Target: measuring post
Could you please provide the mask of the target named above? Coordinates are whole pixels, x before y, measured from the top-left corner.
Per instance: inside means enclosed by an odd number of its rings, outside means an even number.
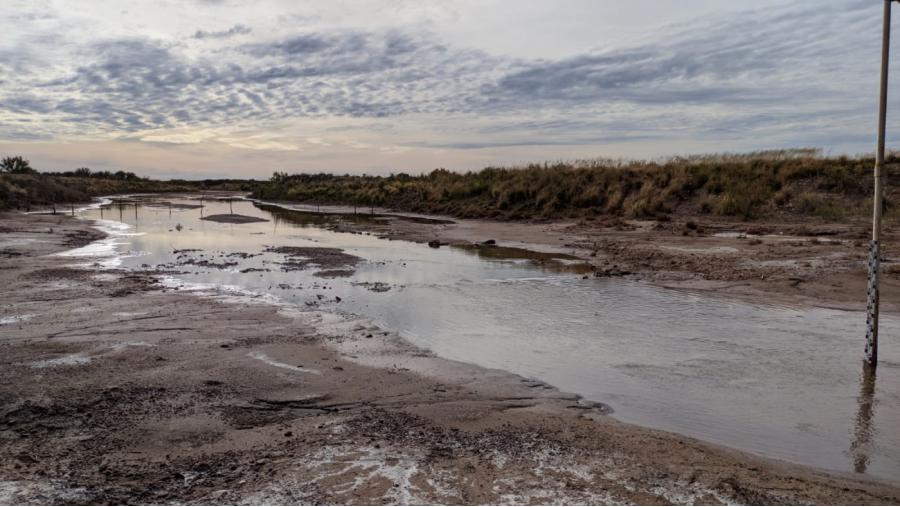
[[[874,367],[877,362],[879,304],[880,233],[883,207],[883,182],[887,96],[890,31],[891,5],[893,0],[883,0],[883,20],[878,125],[874,173],[873,226],[872,240],[870,246],[868,265],[867,301],[867,319],[865,357],[865,362]]]

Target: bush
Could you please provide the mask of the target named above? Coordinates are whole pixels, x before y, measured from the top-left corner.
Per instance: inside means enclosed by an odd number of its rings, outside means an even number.
[[[813,194],[809,192],[805,192],[797,197],[794,201],[794,207],[796,211],[802,214],[831,219],[836,219],[844,217],[846,213],[845,209],[831,200],[819,195]]]

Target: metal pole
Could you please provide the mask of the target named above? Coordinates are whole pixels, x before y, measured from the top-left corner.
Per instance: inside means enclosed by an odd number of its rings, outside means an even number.
[[[881,221],[882,217],[883,175],[888,75],[891,6],[892,0],[884,0],[883,9],[883,21],[880,87],[877,141],[874,172],[873,227],[872,239],[870,247],[868,283],[867,326],[865,353],[865,362],[874,367],[877,363],[878,328],[879,308],[879,277]]]

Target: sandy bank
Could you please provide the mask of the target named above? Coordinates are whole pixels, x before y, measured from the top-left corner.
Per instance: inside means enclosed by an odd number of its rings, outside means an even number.
[[[900,503],[900,489],[848,475],[833,474],[758,458],[676,435],[622,424],[604,415],[601,408],[539,382],[437,358],[363,322],[344,322],[325,314],[301,313],[254,301],[206,297],[166,289],[153,274],[71,268],[72,258],[48,255],[99,238],[85,223],[59,216],[27,216],[3,214],[0,235],[0,318],[0,362],[0,453],[0,501],[7,503],[526,503]]]

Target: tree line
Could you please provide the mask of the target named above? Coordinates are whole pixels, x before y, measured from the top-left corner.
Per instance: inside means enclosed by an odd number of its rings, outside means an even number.
[[[41,174],[70,177],[106,179],[128,181],[146,180],[146,178],[141,178],[134,173],[120,170],[114,172],[106,170],[100,171],[94,171],[87,167],[81,167],[74,170],[54,172],[45,171]],[[30,161],[21,156],[7,156],[0,159],[0,173],[17,174],[39,174],[39,172],[31,166]]]

